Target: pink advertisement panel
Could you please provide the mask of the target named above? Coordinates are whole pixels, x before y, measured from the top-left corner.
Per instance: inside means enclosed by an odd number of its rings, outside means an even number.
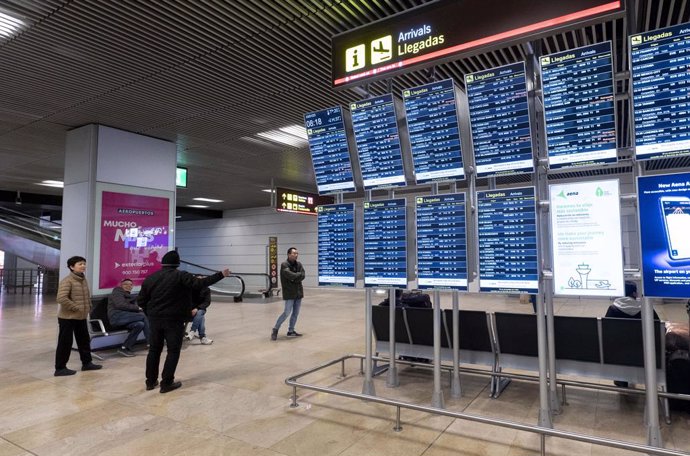
[[[146,277],[161,268],[160,260],[169,249],[169,199],[164,197],[156,197],[104,191],[102,195],[102,207],[100,225],[101,235],[100,256],[99,289],[115,288],[123,278],[130,278],[135,286],[140,285]]]

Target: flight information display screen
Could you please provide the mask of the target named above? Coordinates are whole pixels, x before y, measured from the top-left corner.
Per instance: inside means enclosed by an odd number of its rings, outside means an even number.
[[[325,110],[307,113],[304,117],[305,127],[307,131],[310,151],[319,194],[339,192],[350,192],[356,190],[353,175],[347,138],[342,109],[339,105]]]
[[[478,177],[485,177],[533,171],[534,167],[532,149],[524,62],[513,64],[467,75],[465,79],[469,105],[473,148]]]
[[[351,113],[355,138],[364,186],[366,190],[383,187],[398,186],[406,186],[399,134],[396,117],[393,95],[388,94],[382,96],[361,101],[351,104]]]
[[[480,292],[520,293],[538,294],[538,248],[536,218],[536,204],[534,187],[481,191],[477,192]]]
[[[464,193],[416,197],[417,257],[418,287],[422,289],[427,288],[438,288],[467,290],[467,259],[465,197]]]
[[[413,159],[416,182],[420,183],[464,178],[464,174],[455,90],[455,85],[452,79],[448,79],[417,87],[404,90],[403,97],[408,127],[410,145]]]
[[[630,36],[636,159],[651,159],[690,154],[690,73],[687,68],[690,63],[690,24],[683,24],[676,26],[636,35]]]
[[[617,162],[615,120],[614,87],[611,46],[610,42],[602,43],[544,56],[540,60],[543,84],[544,112],[549,166],[552,169]]]
[[[405,288],[407,284],[407,274],[406,203],[404,198],[400,199],[364,202],[364,282],[366,287],[381,286]]]
[[[318,206],[317,211],[318,235],[318,286],[338,286],[355,287],[355,233],[354,204],[341,204]]]

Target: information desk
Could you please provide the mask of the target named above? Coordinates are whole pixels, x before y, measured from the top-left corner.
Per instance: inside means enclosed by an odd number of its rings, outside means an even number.
[[[480,292],[526,293],[533,294],[538,293],[538,241],[537,237],[535,191],[533,187],[482,191],[477,192],[478,218],[479,264]]]

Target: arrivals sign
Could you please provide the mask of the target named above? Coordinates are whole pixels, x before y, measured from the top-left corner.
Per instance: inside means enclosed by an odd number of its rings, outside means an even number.
[[[550,185],[550,207],[554,279],[554,292],[559,295],[598,296],[624,296],[623,264],[619,197],[619,180],[612,180]]]
[[[452,60],[482,49],[500,46],[532,39],[554,30],[562,30],[575,25],[579,27],[605,15],[619,14],[624,11],[623,1],[598,0],[472,0],[438,0],[337,35],[332,40],[332,87],[345,87]]]
[[[162,256],[171,249],[170,204],[169,198],[107,191],[102,191],[101,196],[99,276],[98,289],[109,289],[120,285],[121,280],[127,278],[132,280],[135,286],[141,285],[145,277],[160,269]]]

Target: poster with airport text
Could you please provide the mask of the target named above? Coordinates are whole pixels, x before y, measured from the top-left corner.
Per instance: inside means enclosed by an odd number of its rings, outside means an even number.
[[[550,207],[554,281],[554,292],[558,295],[599,296],[624,296],[624,286],[619,188],[619,180],[610,180],[550,185]]]
[[[681,173],[638,177],[638,207],[641,245],[643,284],[643,294],[648,297],[673,298],[690,298],[690,173]]]
[[[106,289],[118,286],[121,280],[127,278],[131,279],[135,286],[139,286],[147,276],[160,269],[162,256],[170,249],[170,203],[169,198],[107,191],[103,191],[101,200],[100,235],[99,289]]]

